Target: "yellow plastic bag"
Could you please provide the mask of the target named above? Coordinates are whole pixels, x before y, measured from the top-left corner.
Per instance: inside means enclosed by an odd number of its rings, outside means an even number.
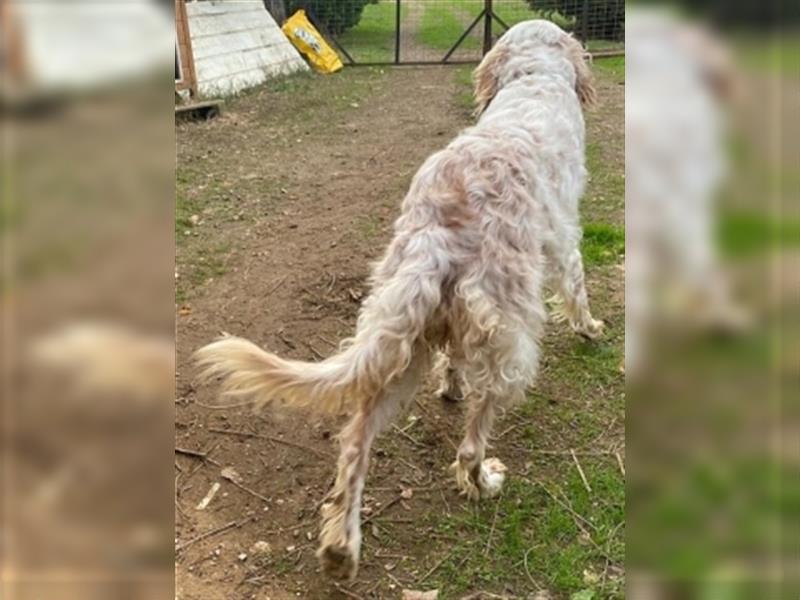
[[[294,46],[307,57],[316,71],[323,73],[333,73],[343,68],[343,64],[338,56],[307,18],[305,11],[301,9],[294,13],[282,26],[282,30]]]

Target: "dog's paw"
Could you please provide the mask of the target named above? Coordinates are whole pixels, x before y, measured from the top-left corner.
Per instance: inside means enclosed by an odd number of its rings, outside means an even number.
[[[358,568],[358,557],[354,555],[352,549],[347,546],[330,544],[332,545],[322,545],[319,549],[317,553],[323,571],[330,577],[341,580],[351,580],[355,578]]]
[[[589,340],[595,340],[600,338],[604,335],[605,329],[605,323],[601,320],[594,319],[592,318],[586,323],[576,326],[575,329],[576,333]]]
[[[463,466],[461,462],[457,460],[452,464],[450,468],[455,474],[457,486],[460,492],[460,494],[466,496],[469,500],[474,501],[480,500],[481,492],[477,484],[473,480],[468,470]]]
[[[562,323],[568,321],[569,319],[563,299],[557,294],[552,296],[545,301],[549,309],[549,317],[552,322],[557,323]]]
[[[508,469],[498,458],[489,458],[484,460],[481,466],[481,471],[479,484],[481,496],[485,498],[495,497],[501,491],[505,478],[505,474]]]
[[[470,470],[465,468],[458,460],[451,465],[451,469],[455,472],[457,485],[462,495],[466,496],[470,501],[477,501],[483,498],[490,498],[495,496],[501,491],[505,478],[507,468],[498,458],[488,458],[481,463],[478,481],[474,480]]]

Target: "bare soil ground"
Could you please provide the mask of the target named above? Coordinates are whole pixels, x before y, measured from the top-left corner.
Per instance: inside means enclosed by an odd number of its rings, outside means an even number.
[[[365,516],[381,513],[365,527],[361,567],[357,581],[336,586],[320,574],[315,555],[319,503],[333,479],[339,419],[291,415],[253,415],[248,408],[214,409],[216,389],[194,385],[190,353],[223,332],[240,335],[285,356],[314,361],[331,353],[340,339],[351,334],[369,269],[390,237],[390,227],[412,175],[426,157],[471,122],[464,71],[445,66],[420,69],[348,69],[333,77],[300,76],[271,84],[231,101],[217,120],[178,126],[177,236],[178,392],[176,407],[176,447],[205,454],[207,459],[176,452],[176,596],[184,600],[313,598],[400,598],[400,589],[441,589],[440,598],[459,598],[482,590],[507,597],[564,597],[586,590],[598,598],[622,595],[623,526],[624,392],[618,366],[622,356],[624,288],[620,239],[623,224],[624,96],[619,69],[599,69],[602,106],[589,117],[590,164],[596,172],[584,205],[584,219],[595,225],[587,239],[588,286],[597,316],[607,321],[608,333],[600,343],[582,342],[561,325],[550,325],[540,378],[528,401],[499,419],[492,451],[511,468],[502,497],[475,507],[458,495],[448,469],[459,441],[463,406],[442,404],[427,387],[405,415],[377,441],[365,492]],[[195,508],[216,482],[220,490],[204,511]],[[238,486],[221,476],[223,467],[232,467],[241,478]],[[252,546],[267,541],[270,550],[258,552]]]

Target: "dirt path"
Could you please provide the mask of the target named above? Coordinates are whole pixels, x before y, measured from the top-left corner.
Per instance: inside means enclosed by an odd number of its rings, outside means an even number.
[[[333,476],[337,420],[301,416],[253,415],[245,408],[214,411],[215,389],[193,385],[190,353],[223,331],[243,336],[285,356],[314,361],[333,352],[335,343],[352,332],[370,261],[378,257],[390,236],[390,226],[413,173],[430,153],[444,145],[469,121],[469,109],[458,102],[466,90],[452,67],[396,70],[349,69],[336,78],[299,77],[233,100],[218,120],[179,128],[178,364],[176,446],[207,454],[208,460],[176,454],[177,597],[182,600],[324,598],[348,597],[320,576],[314,553],[318,531],[317,507]],[[461,534],[441,520],[467,518],[476,511],[455,493],[448,470],[459,435],[462,407],[441,405],[427,389],[397,425],[408,426],[403,436],[394,429],[378,439],[365,492],[365,515],[397,502],[365,530],[360,577],[346,589],[362,598],[399,598],[399,587],[434,586],[466,573],[452,589],[534,590],[519,566],[507,565],[508,578],[488,580],[458,553],[464,549],[453,542]],[[518,476],[554,477],[571,464],[558,454],[530,454],[530,435],[538,448],[622,448],[621,379],[616,372],[621,344],[623,286],[616,264],[590,270],[589,285],[609,324],[609,336],[598,355],[557,327],[548,338],[542,378],[531,405],[506,416],[498,426],[494,449]],[[603,361],[599,369],[560,379],[558,373],[584,356]],[[502,510],[497,533],[477,543],[487,548],[505,543],[503,517],[516,503]],[[221,468],[231,465],[241,478],[241,488],[222,478]],[[195,508],[216,482],[222,487],[205,510]],[[413,497],[396,502],[402,488],[413,488]],[[260,554],[252,547],[259,541],[267,542],[271,550]],[[604,581],[617,576],[606,561]],[[604,467],[616,471],[616,462],[602,458]],[[497,515],[499,505],[481,508]],[[583,459],[586,470],[592,468],[592,457]],[[494,552],[503,559],[504,545]],[[609,84],[608,93],[622,94]]]

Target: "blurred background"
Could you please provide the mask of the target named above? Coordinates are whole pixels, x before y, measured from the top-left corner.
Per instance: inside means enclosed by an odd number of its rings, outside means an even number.
[[[0,0],[0,107],[2,111],[2,326],[2,499],[0,556],[3,600],[35,598],[172,598],[173,528],[173,424],[174,239],[173,215],[174,163],[173,84],[169,78],[174,66],[174,11],[172,1],[34,1]]]
[[[686,1],[679,4],[629,4],[626,22],[626,304],[628,595],[632,598],[798,598],[800,574],[800,428],[798,418],[800,219],[800,17],[796,3]],[[173,531],[174,273],[174,132],[171,72],[175,66],[173,1],[0,1],[0,102],[3,140],[0,209],[2,229],[2,487],[1,540],[2,598],[172,598]]]
[[[628,594],[633,598],[797,598],[799,569],[800,441],[798,423],[798,275],[800,152],[797,115],[800,108],[800,41],[797,3],[769,3],[700,1],[628,4],[626,21],[626,218],[627,548]]]

